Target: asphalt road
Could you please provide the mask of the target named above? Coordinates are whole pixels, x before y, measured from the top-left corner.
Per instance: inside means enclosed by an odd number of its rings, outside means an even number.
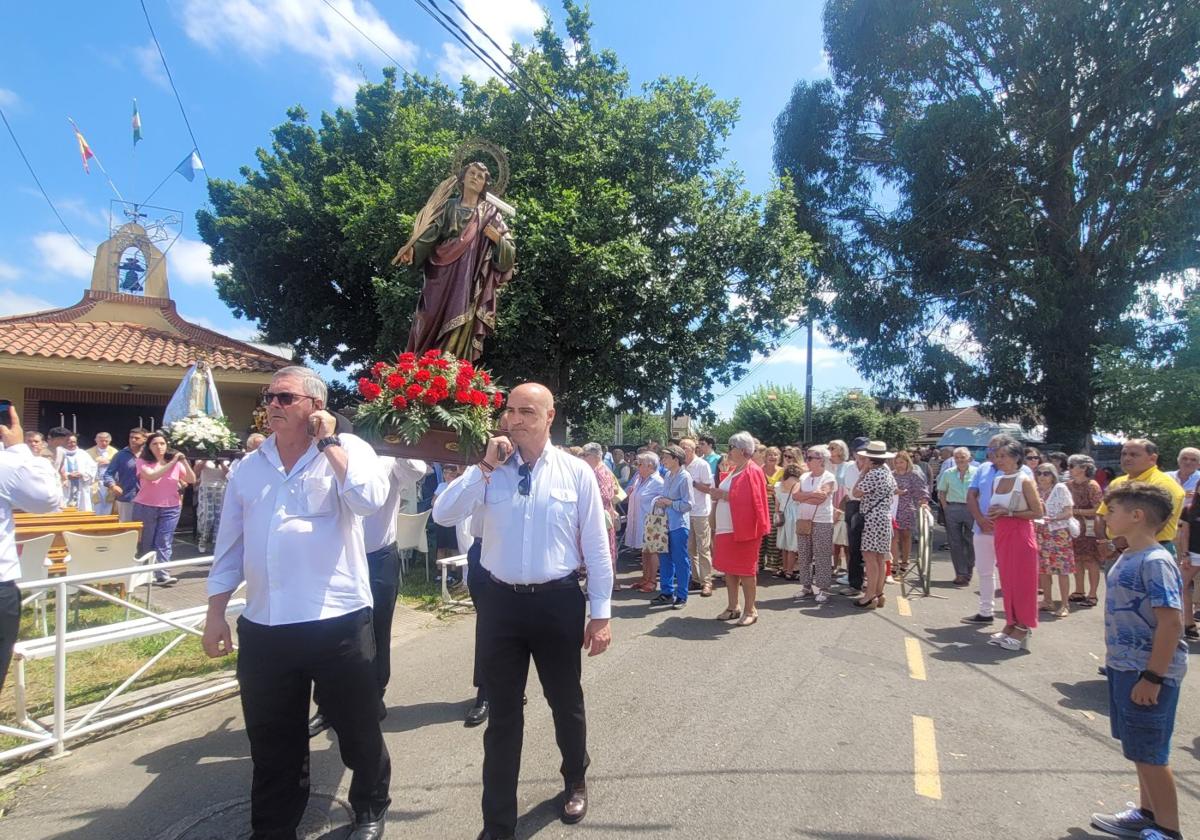
[[[1011,654],[985,644],[987,631],[958,622],[975,609],[975,592],[936,585],[933,596],[903,600],[892,585],[885,609],[863,613],[841,597],[823,606],[793,606],[795,585],[762,580],[759,624],[737,629],[712,619],[724,607],[724,589],[679,611],[651,610],[647,595],[617,593],[612,650],[584,663],[590,747],[590,814],[577,827],[558,823],[553,799],[562,787],[550,718],[532,670],[522,773],[518,837],[557,838],[1011,838],[1015,839],[1104,837],[1086,826],[1091,811],[1118,809],[1136,796],[1135,776],[1108,733],[1106,688],[1096,669],[1103,656],[1102,609],[1083,609],[1038,628],[1028,653]],[[0,836],[9,838],[194,840],[246,836],[244,804],[251,768],[236,697],[80,746],[18,790],[12,814],[0,820]],[[393,648],[394,667],[385,732],[394,763],[389,837],[473,839],[479,831],[481,729],[466,730],[460,722],[471,697],[472,616],[405,633]],[[1200,675],[1184,683],[1173,752],[1185,829],[1200,832]],[[340,763],[333,736],[313,741],[314,793],[344,797],[349,780]],[[341,837],[342,829],[315,830],[307,836]],[[934,575],[949,578],[947,562],[938,560]]]

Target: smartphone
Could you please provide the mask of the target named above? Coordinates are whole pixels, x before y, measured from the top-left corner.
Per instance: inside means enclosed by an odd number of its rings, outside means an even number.
[[[11,400],[4,399],[0,399],[0,423],[7,423],[9,419],[9,415],[12,404]]]
[[[505,440],[498,442],[498,457],[499,463],[505,463],[514,451],[514,447],[510,438],[506,435],[500,434]]]

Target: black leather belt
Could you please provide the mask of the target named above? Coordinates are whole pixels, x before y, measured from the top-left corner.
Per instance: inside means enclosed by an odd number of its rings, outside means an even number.
[[[488,572],[489,578],[499,586],[520,593],[533,593],[542,591],[572,587],[578,587],[579,578],[577,573],[573,572],[562,578],[535,584],[513,584],[500,579]]]

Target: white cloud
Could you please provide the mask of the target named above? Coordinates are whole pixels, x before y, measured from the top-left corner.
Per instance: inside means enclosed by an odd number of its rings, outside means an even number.
[[[17,315],[56,308],[54,304],[37,297],[9,290],[0,290],[0,316]]]
[[[87,280],[91,278],[95,261],[94,256],[84,252],[69,234],[51,231],[38,234],[33,237],[33,244],[45,267],[51,271],[71,278]]]
[[[333,72],[333,101],[339,105],[350,106],[354,104],[356,94],[359,87],[364,81],[362,74],[356,74],[339,70]]]
[[[545,10],[534,0],[462,0],[461,4],[471,19],[483,29],[508,53],[513,43],[526,39],[545,23]],[[447,41],[442,44],[443,55],[438,64],[439,71],[455,80],[468,76],[479,81],[485,81],[495,75],[485,63],[456,41]],[[471,24],[458,15],[454,15],[462,27],[481,48],[507,71],[511,69],[508,60]]]
[[[165,90],[170,90],[169,80],[162,64],[158,50],[152,40],[143,45],[133,48],[132,53],[143,76],[157,86]]]
[[[828,51],[823,49],[820,55],[820,59],[817,64],[812,67],[810,71],[810,76],[819,79],[827,78],[831,76],[830,57]]]
[[[232,47],[259,62],[282,51],[291,51],[313,59],[333,83],[334,98],[346,102],[347,80],[358,62],[372,68],[391,62],[348,23],[347,19],[397,61],[411,68],[418,54],[418,46],[396,34],[368,0],[330,0],[336,11],[320,0],[187,0],[182,15],[185,31],[189,38],[216,53],[227,53]]]
[[[4,88],[0,88],[0,107],[14,107],[20,102],[18,95],[12,90]]]
[[[167,251],[169,280],[179,281],[187,285],[211,287],[213,283],[213,275],[214,268],[211,262],[211,249],[206,244],[180,236]]]
[[[930,334],[931,340],[942,345],[952,353],[968,363],[978,361],[982,353],[982,347],[973,337],[969,328],[964,322],[957,321],[941,327]]]
[[[15,266],[7,262],[0,261],[0,282],[4,282],[18,279],[22,272]]]

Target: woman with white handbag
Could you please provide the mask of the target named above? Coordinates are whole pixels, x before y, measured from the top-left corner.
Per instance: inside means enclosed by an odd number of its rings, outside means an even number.
[[[1066,617],[1069,613],[1070,577],[1076,568],[1072,542],[1072,526],[1078,529],[1079,525],[1074,516],[1072,495],[1066,485],[1059,482],[1057,468],[1048,461],[1037,466],[1034,471],[1039,494],[1044,506],[1044,518],[1034,521],[1039,551],[1039,584],[1043,594],[1040,609],[1059,617]],[[1055,608],[1052,596],[1052,580],[1057,577],[1061,603]]]

